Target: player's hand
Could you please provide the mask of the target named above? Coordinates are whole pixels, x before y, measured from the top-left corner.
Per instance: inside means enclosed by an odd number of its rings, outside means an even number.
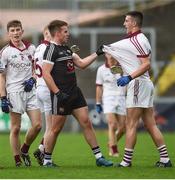
[[[102,45],[97,49],[96,54],[99,56],[103,54],[104,54],[103,49],[103,45]]]
[[[76,53],[80,51],[80,50],[79,46],[75,45],[72,45],[70,48],[73,53]]]
[[[57,96],[57,101],[59,101],[57,102],[64,103],[67,99],[68,101],[69,95],[59,90],[55,95]]]
[[[102,106],[100,105],[102,104],[97,103],[96,106],[96,111],[100,114],[103,110]]]
[[[8,100],[6,96],[2,96],[4,97],[1,97],[1,106],[2,112],[7,113],[9,113],[11,107],[12,109],[13,107],[9,100]]]
[[[24,86],[24,91],[26,92],[30,92],[35,84],[36,84],[36,79],[32,77],[31,78],[27,80],[22,83]]]
[[[117,85],[120,86],[124,86],[128,84],[132,79],[133,78],[129,75],[130,76],[123,76],[118,79],[117,80]]]

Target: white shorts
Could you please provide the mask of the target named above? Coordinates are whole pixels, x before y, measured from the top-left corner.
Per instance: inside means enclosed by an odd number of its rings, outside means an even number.
[[[103,97],[103,109],[104,113],[113,113],[121,115],[126,115],[126,100],[125,96],[106,96],[108,97]]]
[[[41,112],[46,112],[51,113],[51,104],[50,89],[49,91],[48,87],[42,86],[38,86],[36,91],[37,101],[39,107]]]
[[[154,88],[153,84],[151,80],[141,80],[136,79],[134,80],[133,80],[128,84],[127,89],[126,106],[128,108],[137,107],[146,108],[153,107],[154,93]]]
[[[8,97],[13,107],[11,110],[13,112],[22,114],[26,112],[26,111],[39,109],[38,104],[37,106],[36,91],[35,89],[30,92],[26,92],[22,91],[18,92],[8,93]]]

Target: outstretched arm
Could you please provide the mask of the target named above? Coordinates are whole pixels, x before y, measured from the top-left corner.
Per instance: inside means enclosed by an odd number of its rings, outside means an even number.
[[[83,69],[90,65],[93,61],[94,62],[97,57],[97,55],[98,54],[94,53],[90,55],[85,58],[83,58],[83,59],[79,57],[80,56],[74,53],[73,56],[73,60],[75,65],[80,68]]]
[[[85,58],[83,58],[83,59],[79,57],[76,53],[73,53],[72,57],[73,57],[74,64],[78,67],[82,69],[86,68],[88,66],[93,62],[94,62],[97,57],[105,53],[103,51],[103,46],[100,46],[95,53],[94,53],[90,55]]]

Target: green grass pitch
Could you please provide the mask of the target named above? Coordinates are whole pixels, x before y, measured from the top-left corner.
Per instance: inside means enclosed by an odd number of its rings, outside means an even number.
[[[11,151],[9,143],[9,134],[0,134],[0,166],[4,168],[0,168],[0,179],[18,179],[22,178],[27,179],[50,179],[54,178],[59,179],[120,179],[125,178],[129,179],[132,178],[137,179],[135,178],[167,179],[171,179],[175,178],[175,168],[158,168],[154,167],[155,162],[160,158],[155,147],[150,137],[147,133],[139,133],[138,136],[133,159],[133,166],[130,168],[120,168],[110,167],[106,168],[102,167],[97,167],[95,164],[95,160],[89,147],[86,143],[82,134],[82,133],[73,134],[69,133],[62,133],[59,137],[55,148],[53,156],[54,162],[61,166],[58,168],[47,168],[39,167],[34,158],[32,153],[36,148],[40,140],[41,136],[37,138],[31,147],[30,152],[32,162],[32,166],[28,168],[24,167],[16,168],[14,165],[13,157]],[[121,153],[120,157],[118,158],[109,157],[107,147],[107,131],[98,131],[96,134],[103,153],[105,157],[111,160],[115,163],[120,162],[123,155],[124,143],[124,136],[121,140],[119,144],[120,153]],[[173,164],[175,164],[175,143],[174,139],[175,135],[174,133],[164,133],[164,135],[169,152],[169,154]],[[24,135],[21,135],[21,140],[24,140]]]

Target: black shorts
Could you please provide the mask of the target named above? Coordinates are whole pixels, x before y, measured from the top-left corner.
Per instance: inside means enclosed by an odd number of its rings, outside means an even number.
[[[75,87],[67,101],[62,104],[60,104],[57,100],[57,96],[52,93],[51,94],[52,111],[52,114],[57,115],[69,115],[73,113],[71,112],[75,109],[76,109],[87,106],[86,100],[85,99],[79,87]]]

